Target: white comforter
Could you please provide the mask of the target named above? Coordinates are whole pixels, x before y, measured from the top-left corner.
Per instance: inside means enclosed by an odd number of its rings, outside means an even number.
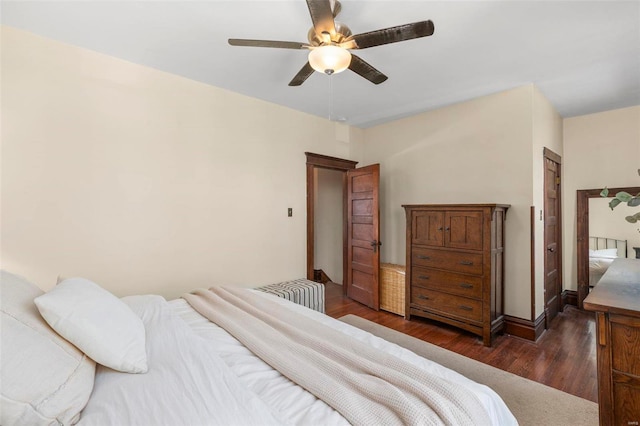
[[[227,333],[198,314],[182,298],[168,303],[158,296],[137,296],[123,299],[143,318],[147,332],[147,348],[149,360],[149,373],[142,375],[122,374],[101,366],[97,372],[94,392],[82,415],[80,424],[93,425],[115,424],[120,425],[198,425],[202,424],[235,425],[289,424],[312,425],[333,425],[346,424],[345,420],[330,407],[281,375],[254,355]],[[513,425],[518,423],[497,394],[489,388],[380,338],[314,311],[274,297],[283,307],[301,312],[346,334],[430,371],[434,371],[451,381],[470,388],[485,406],[494,425]],[[274,296],[261,293],[265,298]]]
[[[97,370],[93,393],[81,416],[79,425],[235,425],[282,424],[281,419],[276,418],[269,407],[252,392],[246,388],[232,371],[216,353],[215,343],[196,336],[190,328],[172,312],[166,301],[161,296],[137,296],[125,298],[127,302],[142,319],[145,326],[149,371],[145,374],[132,374],[117,372],[101,365]]]

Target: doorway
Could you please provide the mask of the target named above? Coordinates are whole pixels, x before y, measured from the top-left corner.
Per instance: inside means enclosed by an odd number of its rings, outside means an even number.
[[[354,168],[358,162],[306,152],[307,182],[307,279],[314,280],[315,276],[316,246],[316,228],[318,171],[321,169],[341,172],[342,178],[342,272],[343,293],[349,297],[374,309],[379,309],[379,219],[378,193],[379,189],[379,165],[377,164],[358,169]]]
[[[328,281],[338,284],[344,284],[343,277],[343,255],[342,251],[343,237],[343,214],[344,210],[343,201],[343,172],[324,168],[315,168],[314,231],[314,273],[316,279],[324,283]]]

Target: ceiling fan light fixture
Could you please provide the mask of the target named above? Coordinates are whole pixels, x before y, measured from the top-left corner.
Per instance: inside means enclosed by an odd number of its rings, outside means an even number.
[[[351,53],[346,49],[333,45],[324,45],[311,50],[308,57],[309,64],[316,71],[330,75],[344,71],[349,67],[351,60]]]

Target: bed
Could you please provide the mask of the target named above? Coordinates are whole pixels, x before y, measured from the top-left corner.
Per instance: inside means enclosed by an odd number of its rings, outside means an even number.
[[[621,240],[605,237],[589,236],[589,286],[594,287],[599,281],[612,263],[615,258],[627,258],[627,240]]]
[[[358,421],[348,421],[340,412],[285,376],[259,357],[236,337],[198,312],[183,298],[169,301],[154,295],[132,296],[119,299],[87,280],[77,279],[65,280],[46,294],[20,277],[2,271],[2,390],[0,423],[6,426],[17,424],[144,425],[197,425],[201,424],[240,425],[287,424],[318,425],[364,424]],[[363,352],[371,351],[393,365],[402,365],[405,370],[427,375],[452,390],[452,400],[466,394],[483,408],[483,417],[468,423],[508,425],[518,424],[500,397],[491,389],[396,345],[315,311],[263,292],[234,289],[258,313],[274,310],[310,324],[340,336],[341,346],[352,346]],[[378,386],[389,386],[380,377],[366,371],[357,373],[366,385],[365,394]],[[82,340],[81,330],[71,327],[65,328],[65,322],[77,323],[78,312],[84,310],[82,326],[90,329],[89,343]],[[100,294],[99,303],[92,305],[86,301],[94,298],[93,285]],[[296,359],[291,351],[282,351],[280,360]],[[111,334],[100,329],[114,324],[117,330]],[[308,341],[321,341],[321,337],[309,332]],[[140,342],[138,322],[142,325],[142,348]],[[120,318],[130,314],[134,317],[120,323]],[[316,381],[321,384],[325,376],[318,376]],[[120,348],[117,339],[126,339]],[[448,402],[440,408],[449,411]],[[102,358],[108,351],[112,357]]]

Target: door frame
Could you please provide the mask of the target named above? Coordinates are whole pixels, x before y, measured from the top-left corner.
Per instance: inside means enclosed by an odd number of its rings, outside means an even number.
[[[577,190],[577,216],[576,239],[577,263],[577,304],[579,309],[583,309],[583,302],[589,292],[589,261],[588,257],[589,243],[589,198],[599,198],[602,188],[596,189]],[[618,188],[609,188],[610,195],[622,191],[634,194],[640,192],[640,187],[622,187]]]
[[[356,168],[358,162],[309,152],[305,152],[306,157],[307,205],[307,279],[313,281],[314,277],[315,233],[315,188],[316,184],[315,171],[316,168],[335,170],[342,172],[343,176],[343,283],[343,291],[346,295],[347,269],[347,256],[348,252],[347,243],[347,235],[346,231],[347,225],[347,171]]]

